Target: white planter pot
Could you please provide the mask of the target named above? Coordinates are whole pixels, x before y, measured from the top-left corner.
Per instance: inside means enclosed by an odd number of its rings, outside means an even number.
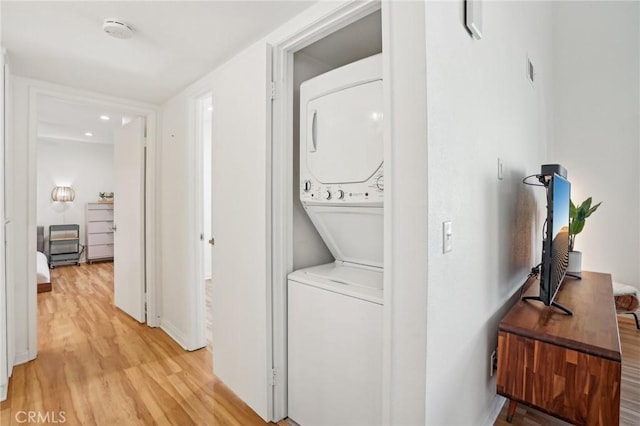
[[[569,251],[569,258],[568,267],[566,273],[574,275],[581,276],[582,268],[582,252],[578,251]]]

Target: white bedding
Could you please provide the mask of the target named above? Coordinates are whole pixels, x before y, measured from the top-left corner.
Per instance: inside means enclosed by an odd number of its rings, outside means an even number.
[[[46,283],[51,283],[50,277],[50,273],[47,258],[45,254],[41,252],[37,252],[37,284]]]

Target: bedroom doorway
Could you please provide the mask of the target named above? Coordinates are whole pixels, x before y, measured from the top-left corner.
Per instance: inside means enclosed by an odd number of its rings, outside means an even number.
[[[202,302],[198,305],[197,338],[196,347],[206,346],[212,351],[213,309],[212,254],[212,147],[213,113],[213,94],[209,91],[193,99],[195,110],[193,125],[194,129],[196,156],[196,180],[195,184],[196,192],[196,233],[199,237],[196,250],[196,280],[198,284],[198,299]]]
[[[44,251],[48,251],[48,229],[50,225],[61,224],[79,225],[80,263],[115,262],[110,268],[99,268],[102,275],[109,274],[113,281],[114,270],[128,272],[121,278],[115,273],[115,280],[125,280],[127,285],[114,285],[113,299],[116,306],[140,322],[157,327],[155,289],[145,286],[149,275],[153,275],[154,254],[147,255],[147,247],[153,247],[153,236],[145,231],[153,224],[153,212],[145,207],[153,201],[153,191],[148,189],[154,180],[149,177],[153,171],[155,151],[152,147],[156,132],[148,127],[155,127],[155,112],[108,101],[43,90],[32,93],[33,104],[30,108],[32,134],[30,152],[34,166],[33,187],[33,230],[38,225],[43,228]],[[140,138],[128,138],[118,158],[114,150],[114,134],[136,125]],[[51,192],[57,187],[69,187],[75,196],[65,201],[53,201]],[[31,336],[37,335],[37,320],[30,317],[29,328]],[[114,233],[119,228],[118,221],[130,229],[114,238]],[[118,240],[122,240],[120,247],[139,247],[137,251],[128,253],[118,246]],[[118,181],[129,182],[124,186],[119,184],[123,202],[118,204]],[[37,299],[33,299],[33,311],[37,311]],[[133,159],[122,165],[122,158]],[[148,316],[143,310],[148,306]],[[52,282],[53,292],[57,286]],[[137,192],[128,190],[137,187]]]

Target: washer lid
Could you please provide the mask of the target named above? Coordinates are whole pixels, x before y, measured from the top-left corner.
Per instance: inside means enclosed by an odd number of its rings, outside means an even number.
[[[383,207],[354,207],[305,205],[304,207],[323,240],[336,260],[383,268]]]
[[[301,149],[306,158],[308,171],[319,181],[326,184],[364,182],[373,176],[383,162],[383,98],[382,79],[345,88],[310,100],[306,106],[306,130]]]
[[[288,277],[289,283],[295,282],[301,284],[315,287],[340,294],[353,297],[383,305],[383,272],[381,268],[377,268],[365,266],[356,266],[337,261],[332,263],[303,269],[292,272]]]

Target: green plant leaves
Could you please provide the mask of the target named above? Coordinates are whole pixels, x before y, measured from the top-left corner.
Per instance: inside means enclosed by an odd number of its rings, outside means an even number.
[[[578,207],[570,200],[570,204],[569,214],[570,218],[569,230],[570,238],[570,250],[573,250],[573,243],[575,240],[575,235],[579,234],[584,228],[586,220],[591,214],[595,212],[602,203],[601,201],[592,207],[592,197],[589,197],[581,203]]]

